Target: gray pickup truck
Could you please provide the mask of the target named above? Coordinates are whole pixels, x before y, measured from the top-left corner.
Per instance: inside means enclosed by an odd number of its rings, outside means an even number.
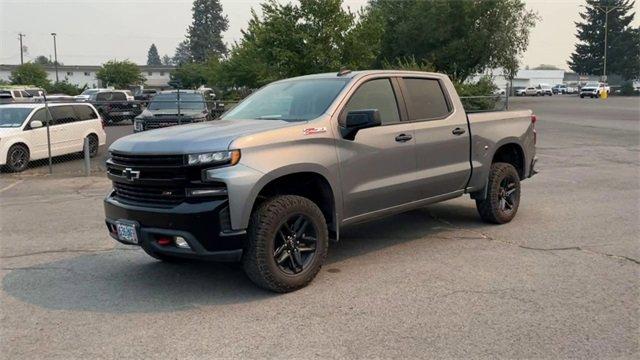
[[[165,261],[195,258],[219,261],[240,261],[250,279],[263,288],[278,292],[288,292],[305,286],[316,276],[326,258],[330,238],[338,240],[343,227],[469,194],[475,200],[481,219],[493,223],[507,223],[516,215],[520,200],[520,181],[535,175],[536,117],[529,111],[503,111],[466,114],[451,81],[446,76],[435,73],[388,71],[346,72],[310,75],[275,82],[260,89],[215,121],[148,131],[121,138],[111,145],[107,166],[113,188],[104,201],[107,227],[112,237],[123,243],[141,246],[150,256]]]

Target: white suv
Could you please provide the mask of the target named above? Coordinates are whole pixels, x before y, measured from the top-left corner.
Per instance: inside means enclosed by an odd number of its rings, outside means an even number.
[[[44,104],[35,103],[31,104],[10,104],[0,106],[0,165],[12,172],[18,172],[24,170],[28,165],[29,161],[48,157],[48,148],[46,122],[50,119],[50,126],[51,156],[58,156],[82,151],[85,137],[89,139],[89,151],[91,156],[95,156],[98,151],[98,147],[105,144],[106,136],[102,126],[102,120],[95,109],[91,104],[77,103],[58,103],[49,105],[50,116]]]

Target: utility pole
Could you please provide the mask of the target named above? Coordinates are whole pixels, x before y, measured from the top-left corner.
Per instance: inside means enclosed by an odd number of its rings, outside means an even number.
[[[25,34],[21,33],[19,33],[18,36],[19,36],[20,50],[20,57],[21,65],[24,64],[23,59],[23,45],[22,38],[26,36]]]
[[[53,35],[54,51],[54,63],[56,78],[56,83],[59,82],[58,69],[57,51],[56,38],[57,33],[51,33],[52,37]]]

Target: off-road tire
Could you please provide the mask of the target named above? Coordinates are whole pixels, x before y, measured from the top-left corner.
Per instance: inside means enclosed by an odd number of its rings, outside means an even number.
[[[25,145],[19,144],[15,144],[10,147],[7,153],[6,163],[5,168],[8,172],[20,172],[24,170],[28,167],[30,159],[30,154],[29,150]],[[25,153],[26,159],[20,165],[14,164],[11,161],[13,154],[18,151],[22,151],[24,155]]]
[[[517,212],[520,200],[520,182],[518,172],[512,164],[498,162],[491,165],[488,184],[487,195],[485,199],[476,199],[476,206],[482,220],[489,223],[502,224],[510,222],[515,216]],[[500,205],[500,198],[501,184],[506,178],[511,179],[515,182],[515,191],[512,210],[508,211],[503,210]]]
[[[304,287],[313,280],[321,268],[326,258],[328,247],[328,231],[325,219],[321,211],[315,203],[304,197],[292,195],[281,195],[269,199],[262,203],[253,213],[250,220],[245,248],[242,261],[244,270],[248,277],[258,286],[274,292],[284,293],[293,291]],[[308,218],[315,230],[317,236],[315,254],[311,264],[296,275],[287,274],[280,270],[273,256],[274,252],[274,240],[277,232],[285,221],[296,214],[301,214]]]

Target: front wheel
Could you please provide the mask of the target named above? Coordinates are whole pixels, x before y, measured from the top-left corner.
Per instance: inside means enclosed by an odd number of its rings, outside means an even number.
[[[327,254],[328,246],[328,231],[325,219],[321,211],[315,203],[306,198],[293,195],[284,195],[274,197],[265,201],[253,213],[250,220],[247,243],[243,257],[243,267],[248,277],[257,285],[268,290],[282,293],[294,291],[305,286],[314,279],[323,264]]]
[[[483,221],[492,223],[501,224],[509,222],[515,217],[519,206],[520,196],[520,181],[518,172],[513,165],[506,163],[493,163],[491,167],[488,184],[487,195],[485,199],[476,199],[476,203],[477,209]]]
[[[29,163],[30,158],[29,149],[25,146],[21,144],[17,144],[10,147],[7,153],[6,166],[7,170],[11,172],[20,172],[26,169]]]

